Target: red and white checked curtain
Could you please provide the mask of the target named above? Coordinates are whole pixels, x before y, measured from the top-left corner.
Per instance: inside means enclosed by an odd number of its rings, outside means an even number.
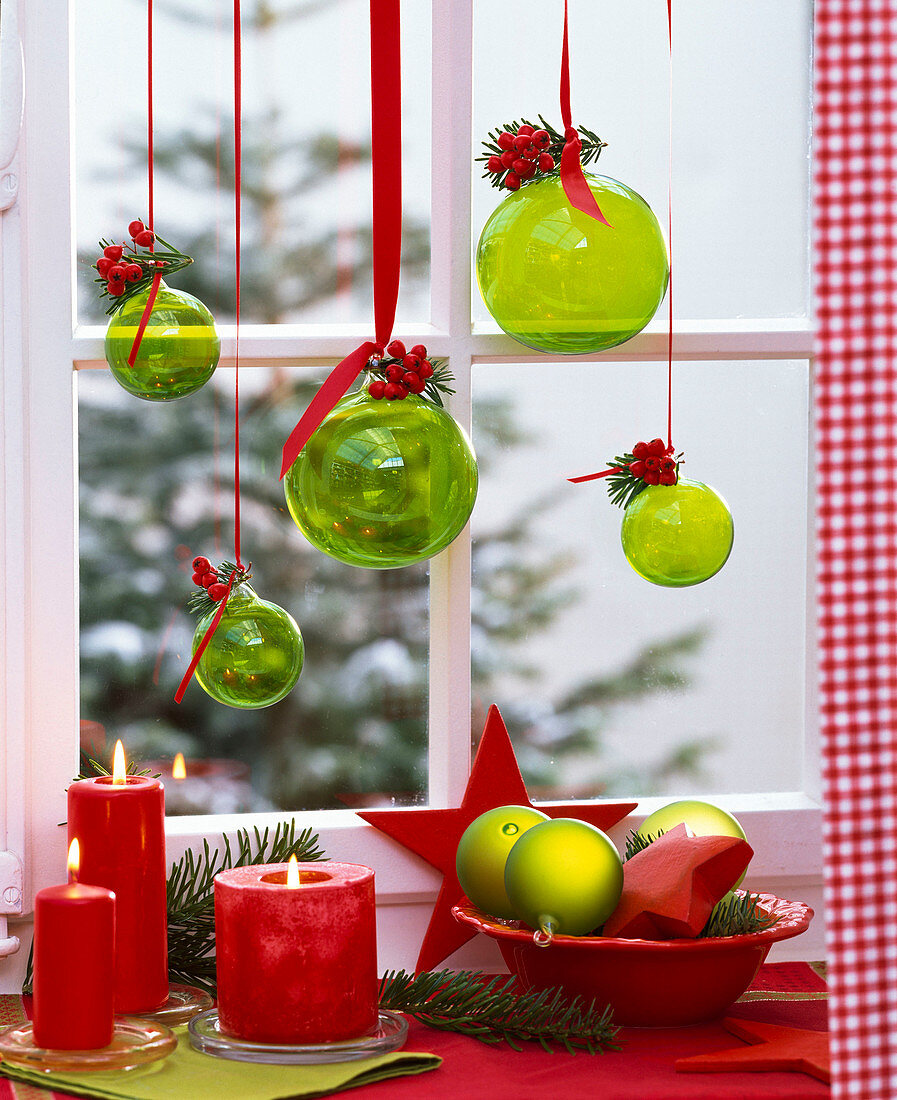
[[[897,0],[816,0],[815,109],[815,247],[818,327],[816,389],[821,706],[824,750],[826,897],[829,919],[830,1011],[834,1095],[872,1100],[897,1098]]]

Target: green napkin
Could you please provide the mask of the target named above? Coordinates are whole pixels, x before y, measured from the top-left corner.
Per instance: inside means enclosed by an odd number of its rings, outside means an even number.
[[[5,1063],[0,1064],[0,1074],[29,1084],[82,1096],[108,1098],[112,1100],[207,1100],[280,1100],[317,1097],[399,1076],[418,1074],[437,1068],[442,1061],[438,1056],[426,1053],[400,1052],[349,1062],[307,1066],[267,1065],[232,1061],[204,1054],[191,1048],[185,1026],[174,1029],[179,1036],[177,1049],[167,1058],[130,1071],[42,1073]]]

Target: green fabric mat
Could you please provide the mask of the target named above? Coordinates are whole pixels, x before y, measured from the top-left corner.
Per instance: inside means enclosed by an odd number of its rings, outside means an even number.
[[[356,1061],[312,1066],[265,1065],[227,1060],[201,1053],[191,1048],[185,1027],[174,1028],[179,1037],[178,1047],[168,1058],[128,1071],[80,1073],[41,1073],[5,1063],[0,1064],[0,1074],[29,1084],[82,1096],[108,1098],[114,1100],[209,1100],[285,1100],[289,1098],[317,1097],[395,1077],[424,1073],[439,1066],[442,1059],[430,1053],[398,1052]]]

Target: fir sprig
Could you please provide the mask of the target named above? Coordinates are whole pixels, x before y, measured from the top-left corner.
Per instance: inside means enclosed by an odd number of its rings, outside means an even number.
[[[732,891],[718,902],[697,938],[715,938],[754,933],[770,928],[778,922],[779,918],[761,907],[759,903],[759,895],[741,891]]]
[[[123,255],[119,262],[123,264],[135,264],[141,268],[141,277],[135,281],[126,281],[121,294],[115,295],[109,294],[107,278],[98,273],[95,281],[100,287],[100,298],[108,298],[110,303],[105,312],[111,316],[136,294],[146,289],[160,270],[166,276],[173,274],[193,263],[193,259],[180,251],[155,233],[155,246],[152,251],[139,247],[133,240],[130,244],[122,242]],[[117,246],[118,242],[103,239],[98,243],[102,254],[106,247]],[[96,263],[92,266],[96,269]]]
[[[297,834],[295,819],[288,824],[278,824],[272,836],[267,827],[262,834],[256,827],[252,836],[246,828],[237,830],[235,853],[228,837],[223,835],[221,846],[212,849],[206,840],[198,857],[189,849],[172,868],[167,882],[168,942],[169,972],[172,979],[194,985],[215,992],[215,972],[214,877],[222,871],[235,867],[286,862],[294,853],[300,862],[315,862],[328,858],[318,846],[318,836],[308,828]]]
[[[111,775],[111,771],[102,763],[93,757],[82,747],[79,751],[80,757],[79,772],[74,781]],[[126,774],[138,776],[149,776],[153,778],[159,778],[161,773],[151,773],[149,769],[141,767],[138,761],[131,759],[126,762]]]
[[[202,618],[219,608],[220,603],[209,596],[207,589],[198,587],[187,600],[188,612]],[[231,590],[232,596],[240,586],[247,583],[251,577],[251,563],[241,569],[231,562],[225,561],[216,568],[220,583],[228,585],[232,573],[238,573]]]
[[[557,177],[560,173],[561,157],[565,143],[564,134],[556,129],[539,114],[537,124],[527,119],[515,120],[490,131],[487,139],[481,143],[485,151],[476,161],[486,163],[493,156],[501,156],[505,151],[498,143],[499,135],[505,130],[516,134],[521,125],[532,126],[534,130],[543,129],[549,133],[550,143],[544,151],[550,154],[555,162],[554,167],[546,171],[538,171],[529,179],[520,179],[520,186],[551,176]],[[584,167],[596,160],[607,143],[601,140],[597,134],[583,126],[577,127],[582,147],[579,160]],[[484,173],[484,178],[490,178],[493,187],[502,188],[508,170],[495,174],[487,170]]]
[[[643,491],[648,488],[648,483],[641,478],[634,477],[629,468],[630,464],[635,461],[635,457],[629,452],[621,456],[617,456],[606,464],[615,471],[607,476],[607,489],[612,503],[625,509]]]
[[[560,1045],[570,1053],[583,1049],[592,1054],[621,1049],[616,1041],[618,1030],[613,1024],[610,1007],[598,1009],[593,1002],[587,1004],[581,996],[569,997],[560,988],[517,992],[515,977],[488,977],[480,972],[443,970],[414,976],[402,971],[387,971],[380,983],[380,1008],[400,1011],[435,1029],[458,1032],[489,1044],[505,1042],[518,1052],[522,1041],[537,1041],[547,1051],[553,1051],[553,1044]]]

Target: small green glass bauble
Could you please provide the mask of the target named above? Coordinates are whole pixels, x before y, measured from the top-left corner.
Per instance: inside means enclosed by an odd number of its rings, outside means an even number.
[[[395,568],[426,560],[446,548],[465,526],[473,507],[479,481],[473,448],[462,429],[446,411],[428,400],[412,395],[401,401],[374,400],[364,389],[341,399],[309,440],[283,480],[288,509],[295,523],[313,546],[343,563],[368,568]]]
[[[726,811],[710,803],[698,800],[680,800],[667,805],[648,816],[636,832],[642,837],[655,839],[659,833],[669,831],[684,822],[696,836],[729,836],[747,840],[746,834],[737,819]],[[745,877],[743,873],[732,889],[740,885]]]
[[[219,624],[195,670],[195,678],[211,697],[228,706],[243,709],[259,709],[272,705],[285,697],[297,682],[303,666],[304,646],[299,627],[289,613],[277,605],[259,598],[249,585],[244,583],[231,594]],[[195,630],[192,649],[195,653],[218,609],[201,619]]]
[[[657,220],[647,203],[627,186],[606,176],[585,175],[610,228],[571,206],[557,176],[526,185],[503,200],[486,223],[478,245],[476,263],[479,288],[489,312],[505,332],[526,345],[546,352],[572,354],[595,352],[618,345],[639,332],[653,316],[665,294],[669,275],[666,246]]]
[[[711,488],[704,484],[680,478],[677,484],[670,486],[647,486],[625,509],[621,531],[622,546],[627,560],[638,574],[654,584],[670,587],[684,587],[701,583],[716,574],[728,560],[734,537],[734,524],[726,502]]]
[[[482,814],[469,825],[462,836],[457,849],[456,868],[459,882],[467,897],[480,909],[496,918],[513,919],[516,915],[506,892],[504,882],[505,866],[510,850],[528,829],[550,819],[543,813],[530,807],[512,805],[497,807]]]
[[[604,832],[585,822],[573,819],[559,818],[532,826],[515,844],[508,855],[505,871],[505,887],[515,914],[548,939],[557,934],[586,936],[609,917],[619,902],[623,881],[622,860],[613,844]]]
[[[149,288],[131,297],[110,319],[105,338],[105,354],[113,375],[122,387],[134,396],[151,401],[166,401],[184,397],[200,389],[211,377],[219,360],[220,342],[212,315],[202,302],[188,293],[167,287],[163,280],[160,286],[132,367],[127,363],[148,298]]]

